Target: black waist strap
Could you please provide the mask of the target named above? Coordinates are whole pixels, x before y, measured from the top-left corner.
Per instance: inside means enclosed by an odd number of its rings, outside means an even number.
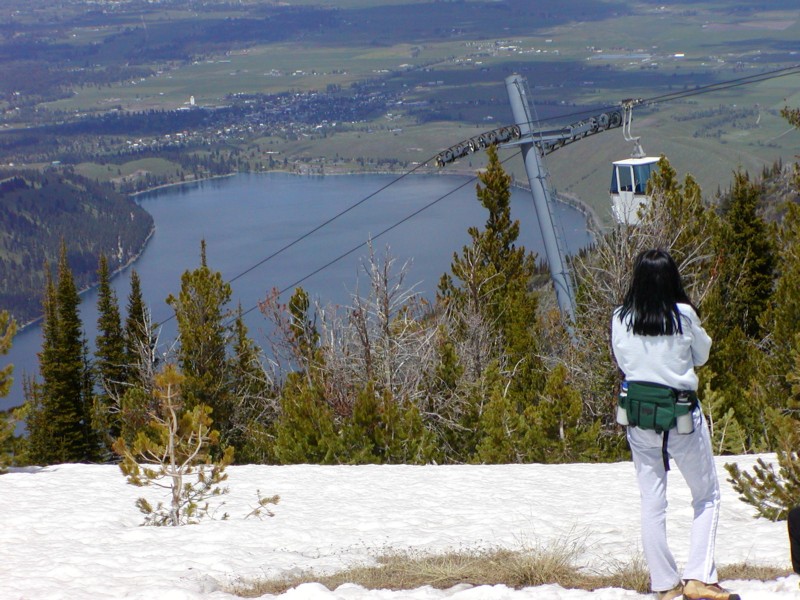
[[[669,430],[663,431],[662,452],[662,457],[665,471],[670,471],[668,448]]]

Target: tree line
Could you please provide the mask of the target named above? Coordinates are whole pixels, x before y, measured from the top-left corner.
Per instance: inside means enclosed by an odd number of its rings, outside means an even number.
[[[107,261],[101,259],[97,351],[90,357],[81,332],[76,288],[63,245],[56,277],[46,281],[44,339],[40,360],[41,380],[25,382],[26,402],[16,417],[26,419],[28,436],[4,440],[18,465],[117,460],[126,450],[162,436],[165,405],[158,381],[180,381],[180,395],[170,391],[170,405],[191,423],[213,423],[209,460],[275,464],[478,463],[606,461],[628,457],[622,429],[613,421],[619,375],[609,350],[609,318],[624,293],[632,260],[643,247],[663,247],[675,257],[715,344],[708,365],[702,369],[700,393],[717,454],[735,454],[778,450],[783,460],[797,460],[800,405],[800,174],[776,173],[788,180],[784,202],[765,211],[765,193],[775,187],[737,171],[730,189],[713,203],[706,202],[691,175],[682,180],[663,157],[649,187],[653,199],[636,226],[620,225],[597,237],[596,244],[571,260],[579,303],[571,338],[548,291],[537,285],[535,256],[517,243],[519,224],[510,216],[510,179],[490,147],[488,165],[475,191],[488,216],[484,226],[469,228],[470,242],[455,254],[433,300],[421,299],[405,281],[406,271],[389,255],[372,251],[364,263],[366,290],[353,294],[350,306],[320,306],[299,287],[284,304],[275,291],[259,305],[272,330],[269,348],[261,348],[250,338],[239,308],[230,307],[231,288],[209,264],[203,244],[198,267],[182,274],[179,292],[167,298],[177,323],[178,341],[163,355],[134,271],[125,319],[110,285]],[[792,123],[800,120],[797,111],[785,112]]]

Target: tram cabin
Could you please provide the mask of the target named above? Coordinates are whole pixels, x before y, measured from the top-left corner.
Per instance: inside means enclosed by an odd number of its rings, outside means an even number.
[[[639,223],[639,212],[641,207],[646,207],[650,201],[650,197],[646,194],[648,181],[652,172],[656,170],[659,157],[644,157],[642,158],[631,158],[613,162],[612,177],[610,191],[613,216],[618,223],[635,224]]]

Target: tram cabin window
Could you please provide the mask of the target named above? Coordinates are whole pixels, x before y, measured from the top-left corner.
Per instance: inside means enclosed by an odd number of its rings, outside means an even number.
[[[612,178],[611,193],[618,193],[621,191],[625,191],[629,192],[633,191],[633,176],[631,167],[627,165],[615,165],[612,174]]]
[[[635,185],[635,194],[646,194],[647,184],[655,164],[653,163],[648,163],[634,166],[633,165]]]

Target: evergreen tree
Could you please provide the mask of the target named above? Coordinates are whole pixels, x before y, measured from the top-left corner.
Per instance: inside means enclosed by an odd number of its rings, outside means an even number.
[[[792,417],[783,421],[779,435],[781,442],[777,455],[777,471],[774,463],[759,458],[752,472],[743,471],[734,463],[724,465],[731,476],[730,480],[734,488],[740,495],[741,500],[755,507],[759,516],[772,520],[785,520],[790,509],[797,506],[800,495],[800,455],[797,450],[800,446],[800,420]]]
[[[379,464],[387,461],[388,454],[387,444],[392,435],[395,424],[392,419],[396,417],[396,411],[392,411],[391,401],[387,402],[376,394],[373,386],[369,385],[359,393],[353,406],[352,414],[342,426],[342,443],[343,447],[340,451],[345,462],[356,464]],[[389,408],[388,414],[384,411]]]
[[[7,414],[0,412],[0,473],[4,473],[11,460],[14,428],[14,424]],[[12,319],[7,311],[3,310],[0,313],[0,356],[5,356],[9,351],[12,345],[13,338],[16,332],[16,321]],[[13,382],[13,365],[9,364],[0,368],[0,398],[5,397],[10,390]]]
[[[800,380],[800,373],[796,368],[796,358],[800,353],[800,276],[800,205],[790,202],[779,228],[779,247],[778,262],[780,266],[779,273],[771,303],[762,320],[763,325],[770,333],[769,357],[765,368],[764,379],[768,382],[769,394],[774,398],[786,398],[785,407],[794,410],[800,409],[800,395],[794,391],[794,384]]]
[[[5,356],[11,348],[13,339],[17,329],[16,322],[6,310],[0,310],[0,356]],[[13,365],[9,364],[0,369],[0,397],[5,397],[10,390],[13,382],[12,374],[13,372]]]
[[[127,306],[127,314],[123,331],[125,360],[125,382],[124,391],[117,400],[119,434],[128,444],[132,444],[141,430],[146,427],[150,416],[157,408],[155,404],[155,380],[158,373],[160,360],[157,354],[157,337],[142,295],[140,279],[136,271],[132,270],[130,278],[130,287]]]
[[[714,285],[703,306],[704,323],[715,343],[704,376],[711,379],[712,387],[721,394],[716,406],[719,412],[711,415],[712,420],[727,418],[745,433],[748,452],[763,450],[768,442],[767,406],[775,401],[759,391],[766,381],[760,376],[763,370],[763,353],[759,347],[765,334],[762,324],[771,300],[776,263],[776,251],[773,231],[759,214],[760,185],[751,182],[746,173],[737,172],[728,198],[723,203],[722,215],[714,236],[716,256]]]
[[[734,488],[740,495],[740,499],[756,508],[758,515],[773,520],[785,519],[790,509],[796,506],[800,497],[800,420],[797,415],[800,395],[800,309],[797,292],[800,281],[800,209],[796,203],[790,203],[779,229],[778,242],[778,260],[779,274],[769,309],[764,312],[760,325],[769,332],[767,368],[759,372],[759,379],[766,382],[765,386],[757,385],[768,399],[762,402],[761,406],[772,405],[765,409],[766,421],[773,430],[773,437],[777,442],[777,465],[760,458],[751,472],[743,471],[735,464],[726,464]],[[795,127],[800,126],[800,109],[785,109],[781,113]],[[800,190],[800,168],[795,164],[795,190]]]
[[[98,273],[99,278],[98,295],[98,335],[96,339],[95,366],[99,387],[95,400],[95,413],[98,431],[102,433],[108,449],[120,434],[119,416],[117,404],[124,392],[128,376],[128,357],[125,350],[125,336],[123,331],[117,298],[110,284],[110,276],[106,257],[101,255]]]
[[[453,334],[465,342],[460,359],[466,366],[466,375],[476,383],[488,373],[490,363],[505,380],[500,392],[492,385],[477,385],[485,390],[491,390],[487,407],[491,406],[490,414],[484,415],[481,408],[477,412],[478,422],[494,431],[480,430],[476,449],[483,460],[497,460],[508,453],[498,449],[497,454],[489,447],[494,443],[516,447],[520,440],[503,438],[503,428],[520,435],[522,429],[509,426],[509,421],[518,421],[527,408],[538,401],[538,392],[543,384],[543,368],[538,356],[538,296],[532,289],[536,258],[516,243],[519,233],[519,222],[511,219],[510,204],[510,177],[504,172],[494,147],[487,150],[488,160],[487,169],[478,176],[477,197],[489,213],[483,230],[473,227],[467,229],[473,243],[454,256],[451,267],[452,276],[446,273],[440,280],[438,301],[456,320]],[[463,411],[464,416],[477,414],[474,407]],[[485,399],[472,397],[482,405]],[[498,345],[490,341],[494,335]]]
[[[288,375],[280,396],[280,411],[275,427],[275,444],[274,451],[277,461],[282,464],[296,464],[300,463],[329,464],[336,462],[339,446],[333,412],[317,386],[308,384],[302,374],[296,372]]]
[[[276,342],[274,354],[287,361],[292,370],[286,376],[279,393],[277,412],[270,430],[272,438],[272,453],[274,460],[281,464],[312,463],[335,463],[339,452],[336,418],[329,402],[325,396],[326,385],[324,379],[322,354],[318,343],[320,336],[310,314],[310,302],[307,293],[301,288],[296,288],[287,305],[277,304],[277,293],[271,294],[262,306],[262,312],[275,323],[280,339]]]
[[[488,388],[488,400],[479,420],[480,425],[479,429],[481,436],[477,444],[475,456],[471,459],[475,462],[496,464],[521,462],[526,450],[522,442],[527,430],[527,425],[515,399],[508,392],[506,382],[500,377],[496,364],[492,364],[487,371],[487,381],[491,382]]]
[[[701,301],[708,289],[710,272],[715,261],[715,254],[712,248],[712,233],[717,227],[718,218],[711,208],[703,203],[701,189],[690,173],[686,175],[682,184],[677,181],[677,173],[666,158],[662,156],[648,183],[648,190],[653,196],[653,201],[644,216],[643,242],[651,247],[667,248],[679,266],[684,285],[696,304]]]
[[[341,424],[341,442],[339,450],[342,462],[348,462],[354,464],[423,464],[428,462],[434,448],[432,435],[425,428],[417,407],[411,402],[400,403],[387,391],[377,393],[373,384],[369,384],[358,394],[351,416]]]
[[[212,271],[207,265],[205,240],[201,244],[201,264],[199,268],[183,273],[181,280],[181,290],[177,296],[170,295],[166,301],[174,309],[177,321],[180,343],[177,353],[179,366],[185,379],[182,385],[182,392],[187,403],[191,406],[202,404],[211,407],[214,420],[220,432],[223,446],[227,445],[232,429],[233,406],[229,386],[228,360],[226,351],[231,329],[224,323],[232,314],[225,308],[232,294],[231,286],[222,279],[221,273]]]
[[[425,395],[420,407],[423,413],[437,416],[427,422],[429,430],[433,436],[434,452],[432,459],[438,463],[453,462],[465,462],[474,454],[477,440],[471,435],[478,427],[460,428],[466,422],[476,423],[477,417],[473,412],[472,419],[464,415],[463,410],[474,409],[478,404],[467,399],[465,368],[458,355],[456,343],[448,334],[445,325],[440,325],[437,330],[437,359],[434,371],[429,374],[423,385]]]
[[[781,115],[792,125],[796,128],[800,128],[800,108],[791,109],[788,107],[784,107],[781,111]]]
[[[31,379],[25,379],[23,389],[25,401],[23,405],[22,414],[26,423],[28,434],[27,439],[23,446],[24,460],[27,464],[50,464],[54,453],[53,444],[53,436],[57,434],[50,421],[50,414],[54,409],[45,404],[41,382]],[[56,360],[57,335],[58,331],[57,320],[58,316],[57,311],[55,284],[52,278],[50,266],[45,265],[45,285],[43,301],[42,350],[38,355],[41,372],[49,364]]]
[[[387,404],[387,411],[397,411],[397,417],[392,417],[388,420],[395,423],[393,434],[389,439],[388,448],[388,462],[399,464],[431,464],[439,455],[438,443],[434,434],[426,424],[421,412],[415,403],[407,399],[401,402],[395,401],[384,394],[384,402],[391,402],[391,406]]]
[[[140,279],[138,273],[133,268],[130,278],[130,290],[128,298],[127,313],[124,332],[125,348],[127,359],[125,365],[135,365],[140,362],[142,349],[148,347],[151,342],[149,334],[151,329],[149,315],[143,298]]]
[[[567,367],[558,363],[549,375],[539,403],[530,407],[524,416],[527,425],[525,449],[529,449],[526,459],[533,462],[555,463],[580,462],[598,458],[598,439],[600,431],[600,420],[585,424],[582,399],[577,389],[569,384]]]
[[[312,377],[312,367],[321,360],[318,349],[319,339],[319,334],[310,316],[310,310],[311,306],[308,294],[303,288],[297,287],[288,304],[289,320],[289,336],[294,358],[298,363],[298,365],[308,378]]]
[[[233,448],[229,446],[218,460],[211,459],[212,449],[218,445],[219,433],[211,428],[210,408],[199,403],[188,409],[182,399],[181,388],[184,378],[173,365],[169,365],[157,376],[154,390],[158,408],[150,416],[149,428],[140,431],[130,448],[121,437],[113,448],[123,458],[120,467],[130,484],[138,486],[156,485],[169,490],[171,496],[167,505],[160,501],[155,508],[143,497],[135,503],[146,516],[145,524],[175,526],[192,523],[209,514],[207,499],[226,493],[227,489],[219,486],[228,477],[224,469],[233,461]]]
[[[44,313],[43,336],[43,348],[39,355],[42,384],[38,391],[38,400],[32,398],[32,406],[41,413],[28,421],[29,437],[29,459],[39,464],[96,461],[99,456],[98,438],[93,427],[92,414],[91,374],[88,363],[88,347],[83,337],[78,308],[80,300],[67,261],[66,245],[62,244],[58,268],[58,284],[54,285],[51,278],[47,278]]]
[[[460,255],[454,255],[451,271],[465,286],[457,290],[449,274],[443,277],[439,287],[440,299],[462,304],[470,298],[484,309],[489,322],[494,323],[504,339],[512,361],[524,360],[531,361],[530,350],[535,347],[535,338],[532,334],[538,299],[530,290],[535,269],[535,257],[522,246],[516,247],[519,231],[519,221],[511,219],[510,204],[510,177],[503,169],[494,147],[488,147],[488,166],[479,176],[480,182],[476,188],[477,198],[489,213],[483,231],[474,226],[467,229],[476,253],[465,247]]]
[[[746,454],[751,450],[750,437],[738,421],[735,408],[729,406],[726,395],[722,391],[713,389],[710,382],[707,380],[701,394],[702,401],[701,406],[705,414],[710,430],[712,442],[712,449],[714,453],[719,455],[728,454]]]
[[[707,324],[714,332],[727,332],[737,328],[749,339],[760,340],[763,333],[759,320],[766,309],[772,293],[774,272],[776,264],[774,237],[758,211],[761,190],[759,185],[750,181],[747,173],[737,172],[730,195],[723,210],[720,226],[715,237],[715,247],[718,258],[717,267],[718,276],[713,296],[713,311],[707,316]]]
[[[261,351],[248,335],[248,330],[242,318],[242,310],[240,305],[234,327],[233,354],[231,358],[231,379],[230,388],[234,401],[230,442],[236,449],[237,461],[243,463],[265,463],[273,458],[271,429],[277,416],[277,390],[272,378],[267,375],[261,359]]]

